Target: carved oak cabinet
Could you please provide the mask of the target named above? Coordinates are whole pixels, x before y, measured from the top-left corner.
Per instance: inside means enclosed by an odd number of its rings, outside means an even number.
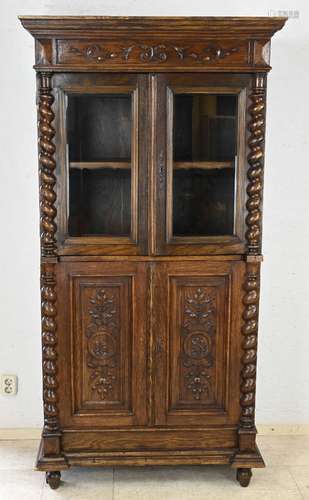
[[[46,472],[47,483],[54,489],[60,484],[60,471],[75,465],[229,464],[237,470],[237,479],[243,487],[249,485],[252,467],[265,467],[256,444],[255,393],[262,216],[262,195],[264,154],[266,77],[269,70],[270,39],[284,24],[285,18],[142,18],[92,17],[21,17],[22,25],[34,36],[38,90],[38,113],[41,233],[41,278],[44,426],[36,468]]]

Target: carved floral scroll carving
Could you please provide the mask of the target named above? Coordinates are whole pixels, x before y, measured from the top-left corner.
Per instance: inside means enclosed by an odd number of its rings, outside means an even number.
[[[210,394],[210,389],[211,377],[207,370],[213,365],[213,352],[215,329],[215,317],[216,313],[215,306],[215,297],[207,292],[205,288],[200,287],[196,288],[188,287],[185,292],[184,297],[184,306],[182,326],[182,362],[185,372],[185,380],[186,388],[189,389],[194,399],[199,400],[209,398]]]
[[[91,369],[90,380],[90,388],[98,395],[101,400],[107,400],[114,390],[117,382],[117,374],[116,370],[118,349],[117,340],[119,324],[118,317],[119,311],[117,291],[108,290],[104,288],[96,289],[95,297],[90,298],[88,311],[89,315],[89,323],[86,329],[87,345],[87,366]]]
[[[218,44],[214,43],[208,43],[202,50],[198,51],[192,49],[169,44],[160,44],[156,45],[142,44],[137,44],[133,43],[127,47],[124,47],[117,50],[113,50],[106,46],[99,44],[95,44],[82,48],[71,46],[69,52],[99,63],[114,59],[119,59],[125,62],[129,60],[133,55],[137,55],[142,63],[153,62],[164,63],[171,57],[175,57],[180,60],[191,59],[200,64],[208,63],[220,60],[230,56],[239,51],[239,47],[224,48]]]

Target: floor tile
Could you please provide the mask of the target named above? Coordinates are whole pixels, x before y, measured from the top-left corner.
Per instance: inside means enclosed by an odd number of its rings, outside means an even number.
[[[0,470],[26,470],[33,469],[35,464],[37,452],[39,445],[39,441],[35,440],[17,440],[12,441],[0,441]]]
[[[160,498],[170,500],[175,499],[189,499],[196,500],[205,499],[206,494],[208,499],[213,498],[217,499],[222,498],[226,499],[233,498],[248,498],[248,494],[253,498],[269,497],[270,498],[297,499],[301,498],[295,482],[288,468],[271,468],[254,470],[249,488],[241,488],[235,478],[236,472],[228,467],[220,466],[204,466],[202,467],[183,467],[120,469],[115,469],[114,500],[134,499],[139,500],[143,499],[152,500]]]
[[[47,484],[44,485],[43,492],[41,500],[59,499],[74,500],[113,500],[113,472],[112,468],[79,468],[77,467],[61,473],[62,477],[62,482],[57,490],[51,490]]]
[[[293,477],[297,484],[300,491],[302,495],[304,500],[309,500],[309,466],[294,466],[289,468]]]
[[[204,490],[204,500],[207,498],[207,500],[248,500],[302,500],[302,496],[299,492],[281,491],[276,492],[267,490],[257,491],[252,491],[250,487],[246,488],[239,488],[239,490],[231,492],[232,491],[226,491],[212,492],[211,488],[208,490]],[[186,500],[191,500],[191,496],[187,496]],[[201,500],[203,498],[201,495]],[[170,499],[174,500],[174,498]]]
[[[259,446],[268,465],[267,469],[254,469],[249,488],[241,488],[235,478],[235,471],[226,466],[186,466],[175,467],[115,468],[114,475],[112,468],[73,468],[62,473],[63,480],[59,489],[53,492],[45,482],[45,474],[31,470],[35,461],[39,441],[0,441],[0,500],[47,500],[52,499],[85,500],[146,500],[206,500],[254,499],[265,500],[294,500],[309,499],[309,436],[258,436]]]
[[[8,470],[0,470],[0,496],[1,500],[41,500],[41,496],[43,487],[43,477],[35,471],[17,470],[10,471]]]
[[[288,467],[273,467],[269,466],[263,469],[252,469],[253,476],[252,476],[249,488],[251,490],[258,491],[267,490],[277,492],[281,491],[283,492],[288,491],[297,493],[298,489],[297,488],[294,480],[290,471]]]
[[[267,466],[293,466],[298,465],[309,466],[309,436],[258,436],[258,444]]]

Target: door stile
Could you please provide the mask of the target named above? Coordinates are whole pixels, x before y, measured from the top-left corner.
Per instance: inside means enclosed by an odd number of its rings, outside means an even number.
[[[168,332],[168,307],[169,299],[166,295],[165,282],[165,277],[167,274],[167,263],[161,262],[156,264],[152,282],[153,298],[152,316],[153,334],[152,349],[154,361],[153,362],[154,386],[153,405],[154,403],[152,421],[153,425],[162,425],[166,424],[166,419],[167,397],[168,391],[167,387],[168,375]]]

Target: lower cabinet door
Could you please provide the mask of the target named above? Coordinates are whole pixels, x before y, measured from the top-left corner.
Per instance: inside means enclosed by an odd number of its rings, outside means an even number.
[[[239,419],[241,336],[241,304],[244,264],[239,261],[206,262],[198,261],[185,261],[180,263],[175,262],[155,263],[153,271],[153,319],[152,323],[154,379],[153,388],[154,401],[153,421],[155,425],[236,425]]]
[[[60,387],[60,419],[63,428],[86,427],[90,429],[94,427],[143,425],[147,423],[146,398],[146,305],[146,267],[144,263],[128,262],[62,262],[58,268],[57,284],[58,292],[58,323]]]

